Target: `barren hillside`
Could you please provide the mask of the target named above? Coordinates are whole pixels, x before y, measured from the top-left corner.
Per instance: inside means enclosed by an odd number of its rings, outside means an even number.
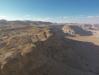
[[[79,26],[53,25],[52,24],[50,25],[45,26],[46,24],[45,22],[45,25],[37,26],[35,25],[27,25],[23,26],[23,24],[20,28],[20,26],[10,28],[8,24],[8,26],[7,28],[1,27],[0,34],[0,75],[99,75],[99,59],[98,61],[99,55],[99,45],[94,43],[96,41],[90,41],[93,39],[87,39],[94,36],[95,36],[92,31],[93,30],[88,29],[87,31],[87,28],[83,29],[83,27]],[[73,36],[70,36],[71,34],[72,31],[74,33]],[[70,35],[67,35],[67,31],[68,33]],[[89,38],[86,38],[87,37]],[[78,39],[79,38],[81,39]],[[82,40],[83,39],[85,40]]]

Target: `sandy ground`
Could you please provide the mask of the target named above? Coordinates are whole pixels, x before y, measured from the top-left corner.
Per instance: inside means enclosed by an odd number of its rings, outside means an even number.
[[[91,36],[78,36],[80,35],[73,37],[67,37],[66,35],[66,39],[67,38],[79,41],[88,42],[94,43],[95,45],[99,45],[99,31],[95,31],[95,33]]]

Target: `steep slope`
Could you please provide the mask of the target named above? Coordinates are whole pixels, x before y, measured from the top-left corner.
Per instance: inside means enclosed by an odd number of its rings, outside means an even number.
[[[99,60],[98,62],[99,54],[99,46],[97,46],[91,43],[87,42],[85,42],[77,41],[65,38],[67,35],[62,30],[62,26],[51,26],[47,28],[45,27],[37,28],[39,27],[32,27],[17,29],[3,31],[6,35],[8,31],[9,33],[10,31],[9,35],[4,38],[4,36],[2,36],[2,43],[0,43],[0,75],[99,75]],[[15,33],[12,32],[15,30]]]
[[[99,45],[99,30],[97,25],[93,25],[87,24],[89,25],[83,24],[85,25],[64,25],[62,28],[63,32],[67,35],[65,37],[70,39],[80,41],[87,42],[91,42],[97,45]]]
[[[65,25],[63,28],[64,33],[67,33],[69,35],[76,35],[85,36],[89,36],[93,34],[94,33],[88,30],[90,29],[86,29],[87,27],[76,25]]]

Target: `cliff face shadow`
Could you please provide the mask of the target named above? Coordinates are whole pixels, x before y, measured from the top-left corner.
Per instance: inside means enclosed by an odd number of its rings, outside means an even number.
[[[92,75],[90,74],[94,75],[99,74],[99,66],[98,68],[99,64],[98,65],[99,61],[98,62],[99,55],[99,46],[92,44],[94,43],[85,42],[77,41],[69,39],[64,38],[65,34],[59,29],[57,29],[53,28],[55,29],[51,29],[54,34],[50,38],[45,41],[41,42],[37,42],[36,45],[36,50],[40,50],[38,51],[45,56],[48,60],[46,64],[42,66],[44,67],[40,69],[43,70],[39,73],[42,75],[43,75],[42,72],[47,74],[48,75],[61,75],[59,74],[64,75],[78,75],[82,74],[83,75]],[[40,68],[40,67],[36,69],[36,70]],[[44,70],[47,69],[47,71]]]
[[[99,46],[97,46],[91,43],[87,42],[75,41],[76,40],[67,39],[65,38],[66,34],[61,30],[61,26],[50,27],[51,32],[53,35],[46,40],[44,41],[39,41],[35,43],[36,47],[32,49],[33,50],[29,53],[23,56],[22,57],[19,53],[18,57],[17,57],[6,64],[3,69],[3,73],[1,74],[0,75],[99,75],[99,60],[98,62],[99,54]]]
[[[88,36],[93,35],[91,31],[89,31],[85,30],[78,26],[71,26],[71,28],[73,28],[75,32],[76,33],[82,36]]]

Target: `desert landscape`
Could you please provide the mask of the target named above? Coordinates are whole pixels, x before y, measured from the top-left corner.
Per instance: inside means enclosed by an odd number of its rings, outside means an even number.
[[[99,75],[99,0],[0,0],[0,75]]]
[[[99,31],[99,26],[97,25],[87,24],[69,24],[63,23],[65,24],[60,24],[48,22],[36,21],[14,21],[0,20],[0,75],[99,75],[99,35],[98,37]]]

